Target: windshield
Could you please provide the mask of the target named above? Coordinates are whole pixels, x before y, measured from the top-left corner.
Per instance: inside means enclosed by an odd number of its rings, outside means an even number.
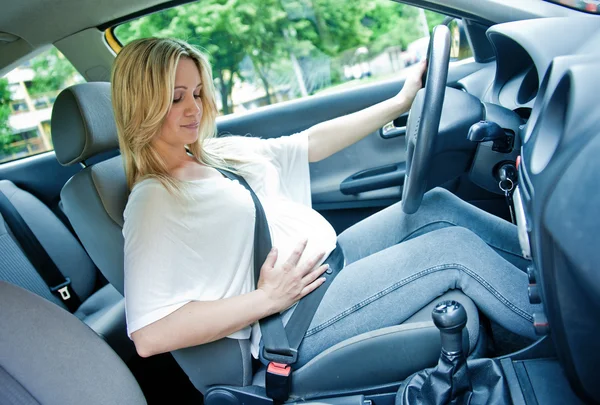
[[[548,1],[581,11],[596,14],[600,14],[600,0],[546,0]]]

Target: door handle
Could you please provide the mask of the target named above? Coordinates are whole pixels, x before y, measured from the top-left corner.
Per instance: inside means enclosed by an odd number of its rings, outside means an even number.
[[[380,129],[380,136],[385,139],[389,139],[401,136],[404,136],[406,133],[406,127],[395,127],[392,123],[388,123]]]
[[[403,114],[397,118],[393,121],[386,124],[380,129],[380,136],[384,139],[389,139],[394,138],[400,136],[404,136],[406,133],[406,126],[408,118],[408,112]]]
[[[345,179],[340,185],[340,190],[342,194],[348,195],[357,194],[362,192],[403,185],[406,171],[406,163],[400,163],[373,168],[367,169],[352,175]]]

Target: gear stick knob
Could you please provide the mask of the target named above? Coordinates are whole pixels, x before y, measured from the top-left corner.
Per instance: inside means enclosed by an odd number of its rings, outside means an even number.
[[[414,375],[403,383],[404,387],[399,393],[396,399],[396,405],[410,405],[425,404],[434,405],[457,404],[471,404],[471,398],[474,394],[469,373],[469,368],[462,350],[462,332],[467,322],[467,315],[463,306],[455,300],[449,300],[438,303],[432,312],[433,322],[440,331],[442,348],[438,364],[435,368],[425,370]],[[477,401],[477,403],[497,403],[498,401],[491,400],[486,402]],[[484,394],[488,389],[480,389]]]
[[[467,321],[467,315],[463,306],[457,301],[452,300],[450,301],[444,301],[437,304],[432,312],[433,322],[440,331],[442,350],[447,356],[456,356],[462,354],[462,331],[466,325]]]

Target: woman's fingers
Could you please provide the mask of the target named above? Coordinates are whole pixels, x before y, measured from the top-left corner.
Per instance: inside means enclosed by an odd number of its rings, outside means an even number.
[[[301,270],[301,274],[304,276],[312,271],[315,267],[322,259],[325,254],[325,252],[321,252],[321,253],[306,261],[306,262]]]
[[[301,297],[303,297],[307,295],[313,291],[324,283],[326,279],[324,277],[320,278],[319,278],[303,288],[301,292]]]
[[[311,283],[319,277],[329,269],[329,265],[328,264],[324,264],[315,269],[304,276],[302,280],[304,284],[309,284]]]
[[[422,85],[422,78],[427,68],[427,60],[422,60],[414,69],[414,70],[411,74],[410,79],[420,86]]]
[[[261,276],[258,283],[258,287],[263,289],[278,308],[285,309],[323,284],[326,279],[321,277],[326,270],[330,267],[326,265],[317,266],[317,264],[322,262],[326,252],[308,256],[307,260],[301,260],[307,245],[307,240],[303,240],[296,247],[292,253],[283,265],[277,265],[278,250],[273,248],[269,253],[262,267]]]
[[[422,88],[422,78],[425,71],[427,67],[427,61],[422,61],[419,65],[415,67],[411,67],[412,71],[407,78],[402,89],[400,93],[404,95],[406,99],[412,103],[415,97],[417,92]]]
[[[428,63],[427,59],[425,59],[421,61],[418,67],[418,78],[422,78],[422,76],[425,72],[426,68],[427,70]]]
[[[278,256],[278,252],[276,248],[277,247],[272,247],[271,251],[270,251],[265,260],[263,267],[272,268],[274,267]]]
[[[304,240],[298,244],[290,256],[287,260],[284,265],[284,269],[288,271],[293,270],[297,265],[306,247],[308,240],[306,239]]]

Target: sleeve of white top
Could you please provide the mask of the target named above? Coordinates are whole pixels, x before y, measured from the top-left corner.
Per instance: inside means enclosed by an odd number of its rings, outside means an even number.
[[[124,248],[125,290],[128,335],[168,315],[186,304],[189,300],[178,299],[186,285],[181,285],[181,280],[176,280],[171,276],[177,269],[179,274],[190,264],[176,235],[178,225],[175,220],[177,216],[173,197],[159,182],[151,181],[140,184],[131,194],[125,212],[125,220],[123,230],[125,244]]]
[[[282,185],[286,188],[289,196],[295,201],[311,207],[310,175],[308,157],[308,135],[305,131],[293,135],[261,140],[261,148],[260,152],[264,155],[278,168]]]

